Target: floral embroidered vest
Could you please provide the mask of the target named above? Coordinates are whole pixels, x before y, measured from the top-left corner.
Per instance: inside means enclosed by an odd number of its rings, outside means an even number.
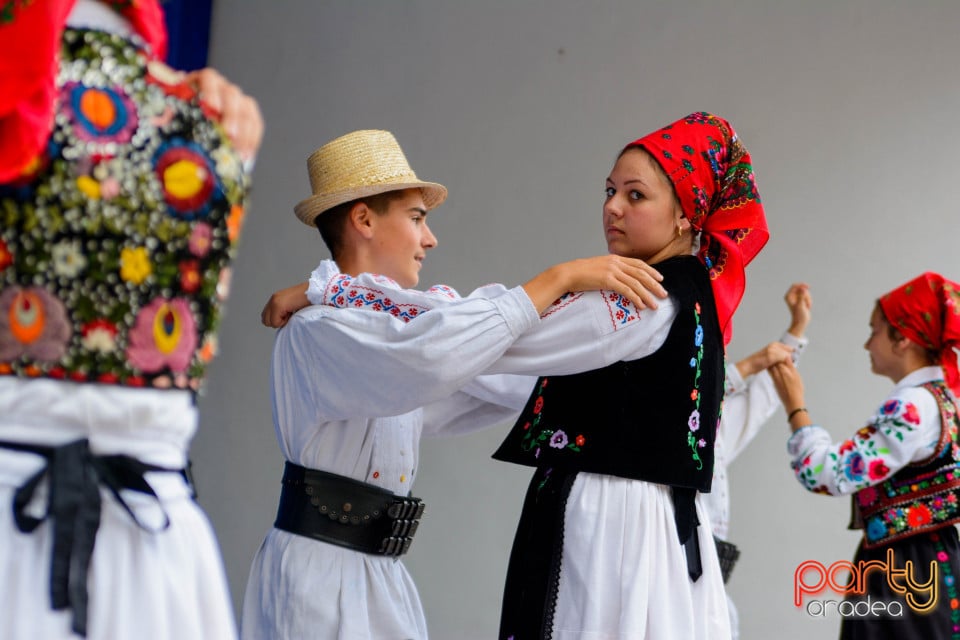
[[[939,442],[933,454],[926,459],[909,465],[881,483],[858,491],[852,499],[853,515],[850,528],[864,528],[864,547],[871,548],[919,533],[943,527],[960,521],[960,442],[957,437],[960,426],[957,407],[942,380],[920,385],[933,394],[937,401],[941,416],[941,433]]]
[[[59,94],[55,125],[46,151],[18,181],[0,185],[0,375],[50,378],[141,387],[198,389],[206,367],[216,350],[216,330],[229,284],[229,263],[237,240],[247,185],[242,165],[221,131],[185,84],[168,84],[131,41],[101,31],[65,31],[57,83]]]
[[[724,376],[724,348],[707,271],[694,257],[673,258],[655,266],[664,276],[663,285],[678,301],[678,314],[661,349],[640,360],[618,362],[601,369],[573,375],[541,377],[519,418],[493,457],[505,461],[532,466],[601,473],[702,491],[710,490],[713,467],[713,447],[720,414]]]

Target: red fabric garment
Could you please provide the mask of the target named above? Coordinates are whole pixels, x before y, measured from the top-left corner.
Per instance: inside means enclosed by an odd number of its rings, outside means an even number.
[[[697,256],[708,267],[725,344],[732,338],[732,317],[743,296],[745,288],[745,267],[761,250],[770,237],[762,204],[758,193],[750,157],[729,122],[717,116],[704,112],[697,112],[631,143],[626,148],[641,147],[651,154],[671,180],[683,211],[693,228],[701,232],[701,246]]]
[[[6,22],[0,22],[0,183],[9,182],[32,170],[52,131],[56,95],[55,78],[61,37],[75,0],[35,0],[14,6]],[[166,33],[162,11],[157,0],[108,0],[108,4],[129,20],[134,30],[146,41],[154,55],[162,58],[166,53]]]
[[[957,368],[960,355],[960,283],[949,280],[934,272],[927,272],[880,297],[879,304],[887,321],[909,340],[925,348],[938,352],[941,357],[941,365],[944,370],[946,382],[955,395],[960,396],[960,373]]]

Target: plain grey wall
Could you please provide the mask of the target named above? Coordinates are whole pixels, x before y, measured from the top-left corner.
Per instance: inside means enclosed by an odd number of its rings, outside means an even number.
[[[785,3],[758,0],[453,2],[439,0],[258,2],[231,0],[216,3],[211,62],[260,100],[267,126],[220,347],[201,406],[201,428],[193,449],[201,500],[218,532],[238,608],[251,558],[274,516],[282,464],[271,423],[267,372],[273,334],[259,324],[259,311],[271,291],[302,280],[326,253],[317,234],[294,219],[292,205],[309,194],[304,158],[322,143],[355,128],[384,128],[394,132],[420,177],[448,185],[451,197],[429,220],[441,243],[429,256],[420,283],[444,282],[465,291],[491,280],[517,284],[553,262],[605,252],[600,222],[604,180],[621,145],[694,110],[709,110],[730,119],[751,152],[772,235],[768,246],[748,270],[748,291],[737,317],[729,356],[739,358],[778,336],[788,322],[781,296],[792,281],[810,282],[815,300],[810,346],[803,363],[810,409],[839,439],[859,427],[891,384],[871,374],[862,346],[874,297],[928,268],[959,279],[957,202],[960,96],[955,64],[960,57],[960,3],[924,1],[821,0]],[[416,493],[430,505],[407,563],[418,583],[434,639],[494,638],[504,571],[528,471],[489,459],[506,426],[468,437],[425,442]],[[813,619],[792,605],[793,571],[805,559],[831,562],[852,557],[858,536],[845,530],[849,502],[805,493],[793,478],[784,449],[787,431],[782,410],[732,469],[733,516],[730,536],[744,551],[729,588],[741,611],[743,638],[834,637],[839,618]]]

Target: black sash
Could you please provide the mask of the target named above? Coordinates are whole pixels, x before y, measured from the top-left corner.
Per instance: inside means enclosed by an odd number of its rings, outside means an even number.
[[[85,438],[61,446],[46,446],[4,441],[0,441],[0,448],[40,455],[46,459],[46,465],[15,490],[12,508],[16,526],[23,533],[31,533],[45,520],[50,519],[53,529],[53,544],[50,582],[51,604],[53,610],[72,609],[72,631],[86,637],[88,605],[87,575],[100,522],[101,504],[100,485],[106,486],[139,528],[154,533],[169,528],[169,519],[164,511],[164,524],[157,528],[147,527],[120,494],[121,489],[130,489],[153,497],[160,504],[159,498],[144,477],[146,472],[167,472],[183,474],[187,479],[185,470],[165,468],[148,464],[126,455],[93,455]],[[41,517],[30,516],[26,510],[43,478],[48,478],[47,508]]]

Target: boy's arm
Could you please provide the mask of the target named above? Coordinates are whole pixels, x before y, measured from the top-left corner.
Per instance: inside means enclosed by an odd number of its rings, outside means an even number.
[[[385,299],[390,307],[397,304],[411,305],[420,310],[436,308],[456,300],[460,296],[445,296],[444,292],[452,290],[442,285],[423,291],[401,288],[389,278],[375,274],[363,273],[353,276],[339,272],[332,261],[324,261],[311,275],[310,280],[275,292],[262,310],[261,318],[264,325],[276,328],[283,327],[294,313],[310,304],[325,304],[341,307],[368,307],[372,310],[383,311],[379,307]],[[552,304],[568,292],[593,291],[605,289],[616,293],[640,310],[658,307],[657,298],[666,298],[667,293],[660,284],[662,277],[655,269],[640,260],[612,255],[605,255],[559,263],[545,270],[524,284],[522,288],[538,312],[543,312]],[[388,295],[377,298],[376,291],[385,289]],[[503,291],[502,285],[491,285]]]
[[[479,376],[449,397],[424,407],[423,436],[442,436],[461,435],[481,429],[514,421],[527,402],[537,381],[537,377],[505,374]]]
[[[274,384],[293,388],[294,395],[306,395],[320,418],[327,420],[398,415],[449,396],[491,365],[521,333],[538,323],[538,316],[525,294],[518,288],[491,299],[465,300],[439,314],[424,314],[407,323],[389,314],[316,305],[300,311],[277,336],[274,351],[273,372]]]
[[[489,373],[510,373],[530,375],[564,374],[598,368],[619,360],[640,358],[656,350],[664,340],[675,315],[673,299],[662,300],[657,309],[640,309],[623,295],[610,291],[588,291],[563,295],[544,311],[536,328],[526,332]],[[476,290],[464,299],[443,295],[444,289],[423,291],[400,289],[391,280],[365,273],[355,276],[318,270],[311,277],[308,294],[311,302],[323,305],[380,312],[398,319],[416,322],[431,313],[450,313],[452,308],[474,298],[496,297],[504,291],[503,285],[489,285]]]

